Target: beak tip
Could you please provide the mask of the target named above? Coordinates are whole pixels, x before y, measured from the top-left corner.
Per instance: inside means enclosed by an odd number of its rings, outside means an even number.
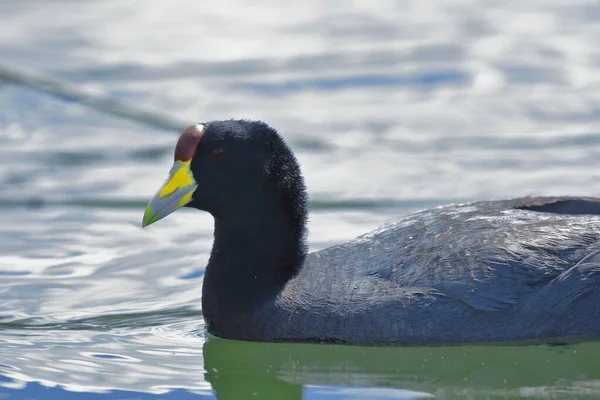
[[[152,209],[150,205],[149,204],[144,213],[141,226],[144,228],[151,224],[157,220],[153,214],[154,214]]]

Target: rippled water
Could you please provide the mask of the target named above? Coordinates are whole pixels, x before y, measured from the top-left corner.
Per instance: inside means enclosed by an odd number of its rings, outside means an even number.
[[[311,196],[310,245],[314,250],[358,235],[398,215],[449,202],[538,194],[600,195],[600,75],[597,66],[600,61],[600,5],[586,0],[486,1],[323,2],[227,1],[209,3],[180,1],[1,1],[0,5],[0,398],[188,398],[202,396],[221,399],[274,398],[338,399],[343,398],[596,398],[600,396],[600,343],[563,346],[382,348],[241,343],[206,336],[200,310],[201,281],[212,239],[212,220],[199,212],[183,210],[143,231],[140,227],[143,208],[169,169],[178,126],[211,119],[252,118],[268,121],[286,137],[302,164]],[[48,80],[33,79],[42,73]]]

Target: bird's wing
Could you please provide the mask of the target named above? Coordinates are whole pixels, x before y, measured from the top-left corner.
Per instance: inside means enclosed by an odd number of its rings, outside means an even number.
[[[329,265],[330,271],[326,274],[335,274],[337,279],[351,280],[363,276],[376,276],[395,283],[399,286],[432,289],[442,295],[461,301],[478,310],[495,311],[507,309],[521,300],[526,295],[538,289],[578,262],[588,254],[600,248],[600,217],[592,213],[583,215],[560,213],[561,208],[574,211],[554,198],[545,203],[539,199],[527,198],[501,202],[487,202],[445,207],[425,211],[406,217],[347,243],[320,252],[320,263]],[[538,209],[545,204],[552,204],[550,209]],[[587,204],[595,211],[596,203]],[[539,208],[528,209],[532,205]]]

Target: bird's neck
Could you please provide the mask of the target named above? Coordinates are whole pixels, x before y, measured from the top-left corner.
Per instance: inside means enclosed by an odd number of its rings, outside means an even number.
[[[297,273],[303,262],[306,252],[304,226],[299,226],[281,210],[271,209],[269,213],[253,212],[254,218],[248,218],[243,221],[215,219],[214,241],[209,263],[209,267],[215,266],[226,274],[233,273],[235,277],[258,278],[269,281],[286,281]],[[234,276],[230,275],[227,279],[231,280]]]
[[[249,200],[244,207],[237,210],[235,215],[230,215],[225,218],[215,218],[214,242],[203,283],[203,311],[209,330],[221,336],[229,336],[226,331],[248,326],[248,321],[243,320],[245,316],[249,318],[257,308],[275,298],[285,285],[301,268],[306,254],[305,225],[306,205],[304,201],[295,203],[293,210],[280,198],[255,201]]]

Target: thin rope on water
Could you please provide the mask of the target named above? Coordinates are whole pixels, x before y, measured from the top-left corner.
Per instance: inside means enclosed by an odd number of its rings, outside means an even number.
[[[158,111],[153,111],[127,105],[100,95],[91,93],[71,82],[40,74],[23,68],[0,64],[0,81],[25,86],[49,94],[58,98],[76,102],[103,113],[123,118],[159,128],[170,130],[180,131],[190,124],[188,122],[181,121]]]

